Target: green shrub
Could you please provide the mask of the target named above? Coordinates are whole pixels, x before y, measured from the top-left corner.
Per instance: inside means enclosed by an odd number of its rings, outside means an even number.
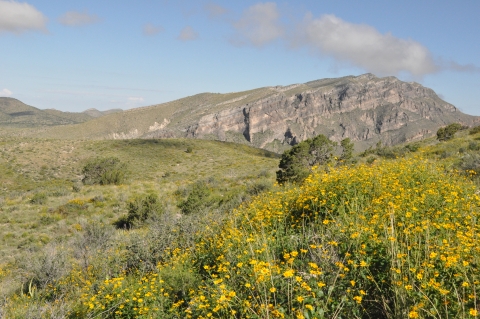
[[[470,141],[469,146],[468,144],[468,149],[472,151],[476,151],[480,150],[480,143],[474,142],[475,141]]]
[[[30,199],[30,203],[35,204],[41,204],[39,205],[45,204],[48,198],[46,194],[44,193],[37,193]]]
[[[437,139],[440,141],[444,141],[449,140],[453,138],[456,132],[457,132],[463,128],[461,124],[457,123],[452,123],[445,127],[439,128],[437,131]]]
[[[117,228],[130,229],[136,225],[142,224],[149,219],[154,218],[158,216],[164,212],[163,206],[161,205],[160,201],[156,195],[151,194],[141,198],[139,198],[133,201],[128,204],[128,214],[122,217],[114,223]]]
[[[312,139],[308,139],[292,147],[291,149],[284,152],[280,161],[279,166],[280,170],[276,172],[278,184],[283,184],[287,182],[292,182],[297,183],[301,182],[311,173],[311,166],[327,164],[332,159],[335,148],[337,144],[331,141],[324,135],[319,135]]]
[[[480,133],[480,125],[479,125],[477,126],[476,126],[471,129],[470,128],[469,134],[472,135],[479,133]]]
[[[351,161],[351,160],[353,156],[354,147],[354,143],[352,142],[351,142],[350,138],[346,138],[342,140],[340,144],[342,148],[342,152],[339,159],[342,161],[347,162]]]
[[[247,194],[255,196],[266,191],[270,190],[272,186],[271,182],[270,182],[267,180],[261,180],[250,185],[247,189]]]
[[[199,181],[193,184],[191,189],[186,199],[180,202],[179,207],[183,214],[189,214],[200,211],[205,208],[213,204],[210,197],[212,193],[207,184],[207,183]]]
[[[90,185],[97,184],[101,185],[116,184],[120,184],[124,181],[126,173],[126,165],[120,162],[119,158],[113,157],[108,157],[106,158],[98,158],[91,160],[83,167],[82,172],[83,176],[82,182],[86,185]]]
[[[415,152],[420,148],[420,144],[418,143],[411,143],[413,144],[409,144],[405,146],[405,149],[409,151],[410,152]]]

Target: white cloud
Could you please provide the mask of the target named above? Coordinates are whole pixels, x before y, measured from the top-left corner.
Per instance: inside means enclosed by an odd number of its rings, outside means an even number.
[[[156,26],[150,23],[147,23],[143,28],[143,34],[145,35],[152,36],[157,34],[163,31],[164,30],[163,27],[159,26]]]
[[[182,41],[188,41],[197,39],[199,35],[192,27],[188,26],[186,26],[186,27],[182,29],[181,33],[179,34],[178,39]]]
[[[467,64],[463,65],[458,63],[454,61],[445,62],[441,61],[441,65],[443,69],[445,69],[458,72],[473,73],[480,73],[480,67],[477,66],[473,64]]]
[[[142,97],[128,97],[128,100],[131,102],[135,102],[137,103],[144,102],[144,98]]]
[[[212,2],[205,4],[204,8],[207,12],[210,19],[211,17],[211,19],[219,17],[227,13],[228,11],[227,9],[215,3]]]
[[[304,45],[323,55],[332,57],[338,61],[348,63],[379,75],[391,75],[406,72],[416,77],[420,77],[438,71],[439,67],[435,64],[432,55],[426,47],[416,41],[397,38],[389,33],[383,35],[373,27],[362,24],[353,24],[345,21],[333,15],[326,15],[314,20],[309,14],[296,33],[296,44]]]
[[[43,14],[30,4],[11,1],[0,0],[0,32],[10,32],[19,34],[26,31],[33,30],[37,30],[46,31],[47,18]]]
[[[97,15],[88,13],[88,11],[81,12],[77,11],[68,11],[60,17],[59,17],[58,21],[63,25],[68,26],[82,26],[96,23],[100,21],[100,19]]]
[[[0,96],[4,97],[8,97],[12,95],[14,93],[8,89],[4,88],[5,89],[0,90]]]
[[[284,35],[283,27],[280,25],[279,20],[280,15],[277,9],[276,3],[270,2],[265,3],[259,3],[250,7],[245,11],[240,19],[232,25],[236,29],[237,33],[232,40],[233,43],[239,45],[251,44],[255,46],[262,46],[279,38]]]

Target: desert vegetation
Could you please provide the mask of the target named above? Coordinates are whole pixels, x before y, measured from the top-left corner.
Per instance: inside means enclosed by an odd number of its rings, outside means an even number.
[[[280,157],[272,153],[239,145],[209,141],[176,140],[68,141],[5,138],[0,141],[0,180],[3,190],[0,200],[0,231],[2,235],[0,275],[0,317],[9,318],[476,318],[480,312],[479,244],[480,184],[480,132],[475,129],[459,130],[446,140],[431,139],[393,147],[378,145],[355,156],[349,139],[336,146],[323,136],[295,146]],[[121,179],[112,178],[113,174],[120,166]],[[96,176],[87,182],[86,175]]]

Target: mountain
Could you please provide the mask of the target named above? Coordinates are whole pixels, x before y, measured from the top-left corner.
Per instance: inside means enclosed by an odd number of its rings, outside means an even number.
[[[210,139],[247,144],[273,151],[279,152],[301,141],[322,133],[336,142],[348,137],[354,141],[358,150],[366,149],[380,141],[385,145],[392,145],[408,141],[417,140],[434,135],[439,127],[455,122],[470,126],[480,124],[480,117],[467,115],[461,112],[454,106],[440,99],[434,91],[414,82],[404,82],[394,77],[379,78],[371,74],[330,79],[325,79],[286,86],[265,87],[248,91],[224,94],[212,93],[204,93],[157,105],[133,109],[122,112],[105,115],[80,124],[48,128],[34,131],[35,136],[46,137],[109,139],[150,138],[165,138],[176,137]]]
[[[102,117],[102,116],[114,113],[123,112],[123,110],[121,109],[113,109],[105,111],[100,111],[94,108],[93,108],[83,111],[82,113],[86,114],[91,117],[95,118]]]
[[[335,79],[325,79],[283,87],[279,86],[268,88],[269,92],[263,97],[249,102],[250,94],[221,103],[230,107],[215,111],[209,110],[198,119],[167,125],[147,134],[143,137],[183,136],[198,138],[211,138],[230,141],[247,142],[261,148],[277,151],[283,150],[285,145],[292,145],[319,134],[323,134],[336,142],[349,137],[362,149],[379,141],[386,145],[391,145],[432,136],[439,127],[455,122],[467,125],[480,124],[480,117],[463,114],[454,106],[440,99],[433,90],[424,87],[417,83],[403,82],[394,77],[378,78],[371,74],[367,74],[356,77],[352,76]]]
[[[28,127],[36,127],[62,125],[81,123],[92,119],[92,117],[86,114],[78,113],[64,112],[52,109],[42,110],[25,104],[17,99],[5,97],[0,97],[0,126],[21,127],[21,128]]]

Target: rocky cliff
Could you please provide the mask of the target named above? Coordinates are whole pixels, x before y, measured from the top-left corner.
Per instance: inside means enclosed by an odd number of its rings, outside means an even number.
[[[335,79],[326,79],[283,87],[279,86],[267,88],[254,98],[248,94],[215,104],[201,105],[189,111],[194,115],[175,121],[175,112],[169,120],[169,124],[157,130],[146,132],[142,137],[149,138],[176,137],[205,138],[245,143],[281,153],[288,146],[322,133],[335,141],[348,137],[355,141],[358,149],[363,149],[381,140],[385,146],[423,138],[433,135],[439,127],[455,122],[467,125],[480,124],[480,117],[470,116],[462,113],[454,106],[440,99],[433,90],[412,82],[403,82],[394,77],[378,78],[370,73],[356,77],[352,76]],[[185,113],[185,109],[179,109],[178,113]]]

